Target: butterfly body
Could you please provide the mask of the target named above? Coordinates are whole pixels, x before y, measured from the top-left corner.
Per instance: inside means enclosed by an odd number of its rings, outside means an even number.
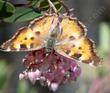
[[[54,48],[54,47],[56,44],[58,35],[60,31],[59,28],[58,21],[55,23],[53,23],[53,26],[55,24],[55,26],[54,27],[52,26],[54,28],[50,28],[51,32],[50,30],[50,34],[48,38],[47,36],[48,39],[47,39],[45,48],[46,52],[51,52]]]
[[[29,24],[29,26],[19,30],[11,39],[4,43],[1,47],[4,51],[29,51],[38,50],[42,48],[45,48],[45,52],[49,53],[53,51],[51,50],[54,50],[60,54],[65,56],[66,57],[79,60],[80,61],[84,63],[95,65],[95,66],[99,64],[100,63],[100,59],[95,50],[94,44],[86,35],[87,30],[85,26],[79,21],[75,18],[70,16],[64,15],[60,15],[60,16],[54,13],[52,14],[48,14],[36,19]]]
[[[51,52],[54,47],[56,41],[55,38],[49,38],[47,41],[47,43],[45,49],[46,47],[46,52]]]

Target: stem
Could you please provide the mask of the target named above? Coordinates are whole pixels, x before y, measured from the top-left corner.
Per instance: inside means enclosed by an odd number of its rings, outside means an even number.
[[[56,14],[58,12],[56,8],[53,3],[49,0],[48,1],[48,2],[50,6],[51,7],[52,7]]]

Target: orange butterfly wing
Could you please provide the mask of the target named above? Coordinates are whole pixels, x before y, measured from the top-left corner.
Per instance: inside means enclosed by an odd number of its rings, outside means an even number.
[[[47,37],[49,33],[49,30],[51,26],[52,22],[55,17],[56,16],[50,15],[45,15],[45,16],[38,19],[36,19],[30,23],[31,24],[27,27],[25,27],[21,29],[9,40],[0,47],[3,49],[5,50],[3,51],[26,51],[35,50],[40,48],[44,46],[44,42]]]
[[[62,34],[59,39],[60,40],[58,46],[57,44],[56,49],[59,53],[63,53],[61,51],[65,52],[62,54],[64,54],[69,57],[74,58],[85,63],[87,63],[93,65],[98,65],[100,61],[100,59],[97,55],[95,51],[94,44],[91,40],[86,37],[86,29],[84,25],[82,23],[75,19],[68,17],[64,17],[61,23],[62,30]]]
[[[60,38],[58,39],[61,40],[61,41],[65,39],[70,39],[79,38],[80,36],[84,36],[85,34],[86,29],[87,30],[84,25],[75,18],[72,18],[68,16],[64,16],[62,21],[61,24],[61,25],[63,32]]]

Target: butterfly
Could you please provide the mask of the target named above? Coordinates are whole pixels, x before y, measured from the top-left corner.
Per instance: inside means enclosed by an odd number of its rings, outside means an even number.
[[[1,49],[8,52],[11,51],[31,51],[38,50],[44,48],[45,48],[45,52],[51,52],[52,48],[53,49],[60,54],[66,57],[73,59],[75,59],[81,62],[96,66],[99,64],[100,64],[100,59],[96,52],[95,47],[95,46],[92,40],[88,38],[86,34],[87,30],[85,26],[76,18],[71,16],[65,15],[59,15],[54,13],[52,14],[46,14],[41,17],[35,19],[34,21],[30,22],[29,26],[21,28],[11,39],[1,45]]]

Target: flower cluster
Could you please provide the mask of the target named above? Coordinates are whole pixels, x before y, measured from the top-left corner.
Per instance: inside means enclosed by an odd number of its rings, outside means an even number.
[[[81,71],[80,67],[77,64],[76,60],[68,58],[64,56],[59,54],[54,50],[53,49],[51,53],[47,53],[45,52],[45,48],[42,48],[42,49],[31,52],[28,55],[27,54],[23,60],[23,63],[24,65],[27,69],[19,75],[19,78],[22,79],[29,79],[33,84],[37,81],[38,81],[44,86],[48,86],[52,91],[56,91],[60,84],[64,83],[66,81],[72,80],[76,80],[79,75],[80,75]]]

